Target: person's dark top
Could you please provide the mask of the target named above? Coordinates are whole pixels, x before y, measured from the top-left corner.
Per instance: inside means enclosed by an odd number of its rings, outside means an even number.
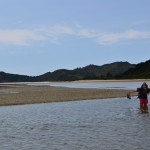
[[[138,96],[138,98],[145,99],[147,98],[147,94],[149,94],[150,92],[150,88],[146,89],[146,90],[142,88],[137,88]]]

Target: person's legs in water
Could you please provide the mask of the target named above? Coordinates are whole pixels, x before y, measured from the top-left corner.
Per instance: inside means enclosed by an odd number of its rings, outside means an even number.
[[[140,103],[140,111],[143,112],[144,112],[144,105]]]
[[[146,113],[148,113],[148,98],[144,100],[144,108]]]
[[[144,104],[144,107],[143,105],[145,113],[148,113],[148,105],[146,104]]]
[[[148,113],[148,99],[146,99],[148,98],[144,99],[144,108],[146,113]]]
[[[148,104],[147,106],[148,102],[148,99],[140,99],[140,109],[142,113],[148,113]]]

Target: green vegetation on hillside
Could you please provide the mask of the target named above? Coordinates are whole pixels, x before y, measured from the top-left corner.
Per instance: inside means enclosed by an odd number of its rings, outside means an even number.
[[[29,82],[48,81],[66,81],[85,80],[104,79],[149,79],[150,77],[150,60],[148,60],[148,61],[137,64],[138,65],[127,63],[129,62],[116,62],[100,66],[94,65],[89,65],[82,68],[77,68],[73,70],[61,69],[57,70],[53,72],[48,72],[44,74],[37,76],[32,77],[32,76],[21,75],[13,74],[9,74],[4,72],[0,72],[0,82]]]
[[[140,63],[135,66],[135,68],[132,68],[128,70],[121,75],[121,78],[130,79],[150,79],[150,60],[148,60],[148,61]]]

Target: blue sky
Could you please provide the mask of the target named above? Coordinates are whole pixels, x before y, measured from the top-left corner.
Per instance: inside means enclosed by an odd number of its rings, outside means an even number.
[[[43,74],[49,71],[51,72],[58,69],[74,69],[78,67],[83,67],[90,64],[101,65],[118,61],[127,61],[136,64],[150,59],[150,1],[148,0],[0,0],[0,70],[9,73],[28,75],[34,76]]]

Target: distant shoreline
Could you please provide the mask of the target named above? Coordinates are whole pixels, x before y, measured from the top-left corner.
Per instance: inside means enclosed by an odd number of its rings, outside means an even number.
[[[121,80],[84,80],[72,81],[75,82],[135,82],[142,81],[143,82],[150,81],[150,79],[123,79]]]
[[[114,79],[116,80],[83,80],[69,81],[48,81],[34,82],[8,82],[0,83],[0,85],[22,85],[20,84],[25,85],[32,84],[36,83],[35,84],[41,83],[40,84],[44,83],[42,84],[47,83],[64,83],[62,82],[67,83],[71,83],[75,82],[73,83],[88,82],[141,82],[139,81],[143,82],[150,81],[150,79],[124,79],[120,80]]]

